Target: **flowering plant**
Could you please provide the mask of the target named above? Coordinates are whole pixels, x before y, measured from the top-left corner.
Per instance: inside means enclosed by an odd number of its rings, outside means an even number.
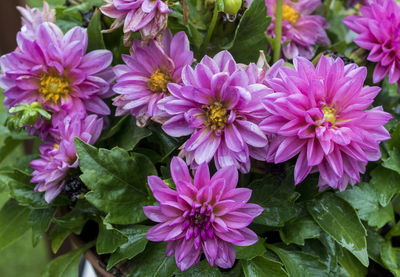
[[[1,114],[0,191],[8,191],[10,198],[0,211],[0,250],[31,228],[33,246],[46,231],[51,239],[52,250],[56,252],[67,237],[71,237],[80,247],[50,262],[42,276],[76,276],[80,255],[89,251],[99,259],[94,266],[104,274],[119,276],[363,276],[400,275],[400,121],[400,99],[398,87],[400,76],[400,4],[393,0],[348,1],[342,0],[217,0],[213,1],[113,0],[68,1],[50,0],[19,8],[23,25],[16,37],[17,49],[0,57],[0,83],[4,105]]]

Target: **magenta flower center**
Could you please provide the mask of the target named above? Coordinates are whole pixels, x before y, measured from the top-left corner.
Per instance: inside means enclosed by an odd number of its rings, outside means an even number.
[[[150,79],[147,84],[149,89],[154,92],[159,93],[168,93],[167,84],[173,81],[170,73],[161,71],[162,70],[158,69],[151,75]]]
[[[298,12],[293,8],[288,5],[283,5],[282,10],[282,20],[290,21],[292,24],[296,23],[297,20],[299,16]]]
[[[211,224],[215,218],[212,213],[213,209],[208,203],[203,203],[203,205],[197,204],[193,204],[192,209],[185,212],[183,216],[185,220],[182,226],[182,230],[186,232],[185,239],[189,240],[194,237],[195,238],[195,242],[196,250],[200,245],[200,238],[206,241],[207,237],[212,238],[213,236],[213,232]]]
[[[327,106],[326,106],[322,108],[322,109],[324,116],[324,120],[330,122],[333,126],[336,122],[336,110],[334,108]]]
[[[58,103],[61,98],[65,98],[70,91],[69,83],[67,81],[60,77],[56,76],[51,76],[47,74],[44,74],[40,79],[40,86],[39,91],[43,96],[44,100],[47,102]]]
[[[205,123],[207,127],[209,127],[214,130],[220,129],[224,129],[225,125],[228,120],[228,111],[224,108],[222,104],[218,102],[215,102],[214,104],[207,106],[203,106],[204,111],[205,109],[206,115],[206,119]]]

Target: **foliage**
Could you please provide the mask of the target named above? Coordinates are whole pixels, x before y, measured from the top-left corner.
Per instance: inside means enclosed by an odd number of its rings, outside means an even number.
[[[72,234],[88,236],[89,244],[54,260],[45,269],[42,276],[76,276],[79,257],[88,249],[95,251],[106,261],[107,271],[123,266],[129,276],[256,276],[365,276],[377,266],[382,274],[390,272],[395,276],[400,276],[400,119],[400,98],[397,92],[397,85],[391,85],[385,80],[380,85],[383,89],[376,101],[394,116],[388,125],[393,139],[381,145],[382,159],[369,164],[361,182],[342,192],[330,190],[317,192],[317,174],[313,174],[295,188],[293,180],[293,166],[290,161],[281,166],[255,166],[251,173],[240,177],[240,186],[252,189],[253,193],[249,202],[261,205],[264,211],[250,226],[259,236],[259,242],[249,247],[235,247],[237,262],[234,268],[223,270],[211,266],[203,259],[194,267],[184,272],[178,271],[173,257],[165,257],[166,244],[148,242],[145,236],[152,224],[144,215],[142,207],[156,203],[147,186],[147,176],[158,175],[173,187],[168,169],[171,156],[178,154],[182,141],[167,136],[156,122],[139,129],[133,116],[110,117],[110,128],[104,131],[96,146],[91,146],[78,139],[74,140],[80,164],[77,172],[88,190],[75,204],[61,195],[51,205],[45,202],[41,193],[34,193],[28,162],[35,157],[31,156],[8,162],[26,137],[26,133],[16,133],[0,125],[0,191],[7,191],[11,198],[0,210],[0,250],[32,229],[32,242],[34,246],[51,225],[52,250],[56,252],[66,238]],[[214,7],[211,1],[186,0],[189,10],[188,22],[184,24],[184,10],[181,2],[174,2],[168,25],[173,33],[183,30],[187,33],[193,50],[197,53],[213,55],[223,49],[228,49],[239,63],[257,62],[260,49],[269,57],[271,49],[265,31],[271,23],[264,0],[254,0],[248,9],[241,8],[236,19],[228,21],[225,15],[217,10],[217,24],[209,43],[205,42]],[[122,32],[102,35],[101,30],[110,25],[110,21],[102,16],[98,9],[104,2],[99,0],[81,1],[67,7],[64,0],[47,1],[57,10],[57,24],[65,31],[75,26],[85,26],[84,15],[93,12],[87,25],[89,38],[88,51],[107,48],[113,52],[115,65],[119,63],[121,55],[129,51],[122,43]],[[347,14],[346,1],[326,0],[317,13],[325,16],[332,27],[328,33],[333,45],[329,49],[319,48],[318,52],[329,50],[345,54],[359,61],[351,32],[346,29],[340,20]],[[40,7],[43,1],[29,0],[30,5]],[[1,110],[0,122],[4,125],[7,114]],[[332,10],[325,7],[328,2]],[[371,79],[366,85],[372,85]]]

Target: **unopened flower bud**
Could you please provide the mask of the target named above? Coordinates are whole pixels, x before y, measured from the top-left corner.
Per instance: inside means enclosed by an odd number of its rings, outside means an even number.
[[[41,103],[37,102],[34,102],[30,104],[26,103],[22,103],[10,108],[9,112],[10,114],[7,120],[7,125],[11,130],[15,130],[20,129],[24,126],[32,126],[39,120],[39,116],[46,119],[51,120],[51,114],[46,111],[43,107]]]
[[[233,15],[237,14],[237,13],[240,9],[242,5],[242,0],[224,0],[224,12],[227,14]]]

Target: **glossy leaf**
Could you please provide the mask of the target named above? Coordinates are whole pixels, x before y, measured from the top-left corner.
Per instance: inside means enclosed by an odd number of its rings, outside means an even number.
[[[27,225],[30,210],[26,207],[18,205],[17,201],[13,199],[9,199],[4,205],[1,209],[0,212],[0,250],[12,243],[24,234],[30,228]]]
[[[393,197],[396,193],[400,193],[400,179],[399,175],[395,172],[391,170],[381,167],[376,167],[371,173],[372,178],[370,182],[371,186],[376,190],[378,198],[380,205],[384,206],[384,207],[388,205]]]
[[[248,246],[235,246],[236,256],[237,259],[245,259],[249,260],[252,259],[257,256],[261,256],[265,253],[266,249],[264,243],[265,245],[265,239],[263,238],[259,238],[259,239],[255,244]]]
[[[308,216],[297,218],[286,223],[284,227],[280,231],[280,235],[283,241],[287,244],[293,243],[304,246],[304,240],[306,239],[315,238],[319,237],[320,231],[321,231],[319,227],[312,218]]]
[[[56,211],[56,207],[51,207],[47,209],[34,209],[30,211],[29,218],[29,224],[31,225],[32,229],[32,243],[34,247],[38,244],[39,240],[45,232],[49,229],[51,221],[54,216]]]
[[[107,270],[111,269],[114,265],[121,261],[125,259],[131,259],[143,252],[148,242],[146,238],[146,234],[150,227],[141,225],[135,225],[131,226],[128,226],[118,230],[127,237],[128,241],[120,246],[111,256],[108,262]]]
[[[249,8],[244,13],[236,30],[233,42],[229,49],[237,62],[245,63],[256,62],[258,58],[260,49],[266,53],[268,49],[268,41],[266,37],[266,31],[271,21],[271,18],[266,16],[267,12],[267,8],[264,0],[253,0]]]
[[[106,47],[104,42],[103,35],[101,32],[102,28],[101,23],[101,12],[97,9],[96,9],[91,20],[90,21],[87,29],[88,37],[88,47],[87,51],[89,52],[98,49],[105,49]]]
[[[303,277],[309,277],[313,276],[317,277],[328,276],[328,269],[326,265],[319,261],[318,256],[314,256],[303,252],[297,251],[293,251],[286,250],[277,246],[272,245],[268,245],[268,248],[272,250],[276,254],[277,254],[282,261],[286,269],[290,276]]]
[[[148,158],[139,154],[134,154],[130,155],[127,151],[119,148],[115,148],[111,150],[99,149],[86,144],[80,140],[76,139],[75,143],[82,172],[81,179],[91,191],[86,194],[86,199],[96,207],[101,210],[107,213],[105,221],[112,224],[134,224],[142,221],[146,218],[142,210],[143,206],[150,204],[148,198],[146,186],[148,176],[157,174],[154,166]]]
[[[255,218],[254,223],[276,227],[283,227],[285,223],[296,215],[296,209],[293,205],[299,194],[294,191],[294,187],[289,184],[282,185],[280,181],[272,178],[264,178],[266,179],[257,180],[251,183],[249,187],[252,191],[252,196],[249,202],[258,204],[264,208],[264,212],[259,216]]]
[[[380,228],[390,221],[394,220],[393,208],[390,202],[385,208],[381,206],[378,199],[378,195],[374,187],[373,187],[368,183],[362,183],[347,189],[343,192],[336,194],[340,197],[344,199],[352,205],[357,211],[360,219],[367,221],[370,226],[374,226]]]
[[[64,255],[56,258],[49,263],[44,270],[41,277],[74,277],[78,276],[79,262],[81,257],[88,249],[94,245],[94,243],[89,243],[83,247],[75,250],[71,251]]]
[[[9,170],[0,172],[0,182],[5,184],[9,187],[10,195],[18,201],[20,205],[27,206],[34,208],[45,208],[49,206],[49,205],[44,199],[43,193],[35,193],[33,192],[35,185],[30,182],[31,176],[24,172],[14,169]]]
[[[307,206],[309,212],[320,227],[326,232],[342,246],[347,249],[360,260],[365,267],[369,265],[366,244],[366,231],[353,208],[344,200],[331,193],[324,193],[318,198],[309,202]]]
[[[366,276],[368,271],[367,268],[362,265],[350,252],[345,249],[342,249],[342,253],[339,257],[339,261],[340,265],[344,268],[349,277],[353,277]]]
[[[202,260],[197,266],[193,266],[187,270],[183,272],[182,272],[178,269],[175,273],[175,277],[201,277],[205,276],[210,277],[222,277],[222,275],[217,266],[211,267],[207,261],[208,260]]]
[[[243,271],[246,277],[262,277],[267,276],[282,277],[286,277],[290,276],[283,270],[281,263],[275,261],[265,257],[259,256],[249,261],[245,260],[240,260],[241,266],[242,264]]]
[[[177,267],[175,263],[174,257],[166,257],[165,250],[166,252],[166,243],[158,243],[149,243],[144,252],[139,255],[135,257],[135,265],[129,277],[171,277],[177,271]]]
[[[393,247],[391,243],[391,241],[384,241],[386,242],[382,244],[381,249],[381,258],[383,262],[384,265],[392,272],[395,277],[400,276],[400,248]]]
[[[112,227],[111,224],[99,222],[99,233],[96,242],[96,250],[98,254],[103,254],[114,253],[119,247],[120,246],[127,242],[128,242],[128,238],[118,230]]]

